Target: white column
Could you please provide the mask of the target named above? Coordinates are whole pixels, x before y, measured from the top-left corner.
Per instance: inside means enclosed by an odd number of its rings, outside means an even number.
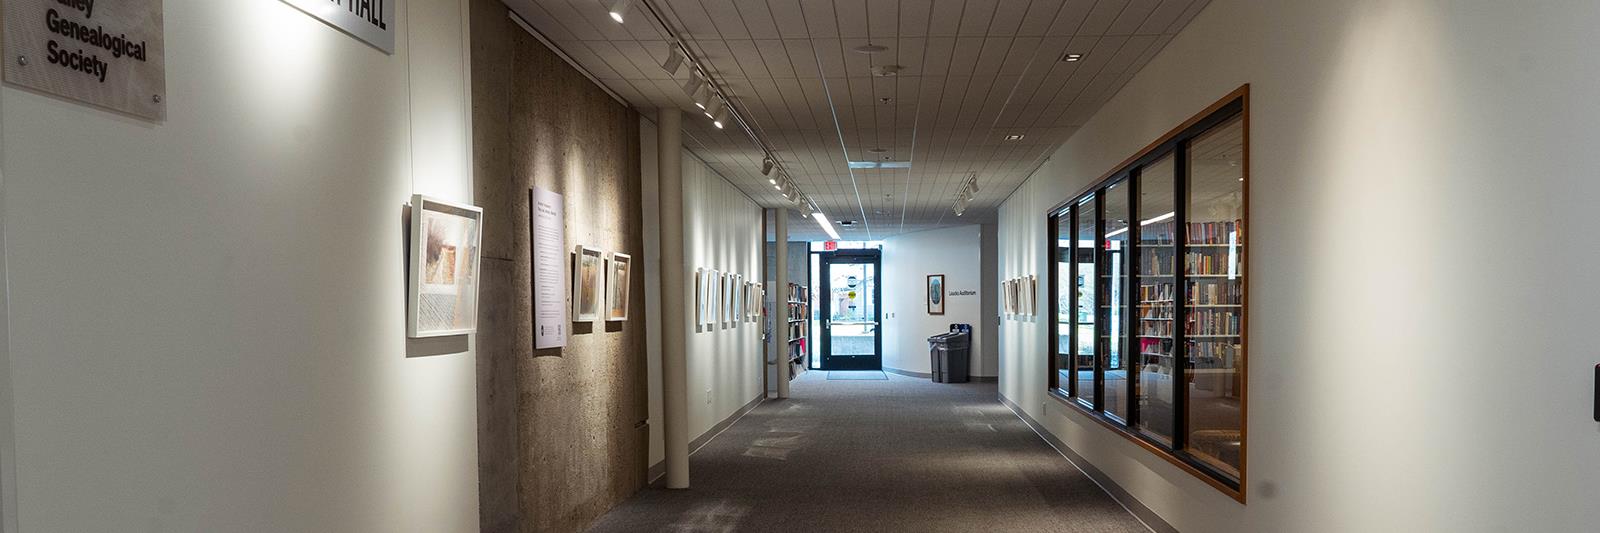
[[[688,399],[686,357],[689,308],[686,293],[696,285],[688,276],[685,260],[682,168],[681,111],[676,108],[661,108],[658,113],[658,167],[659,183],[661,258],[660,266],[661,294],[663,427],[667,488],[684,489],[689,487],[688,430]]]
[[[776,344],[777,364],[776,374],[777,378],[776,390],[778,399],[788,398],[790,394],[790,368],[789,307],[788,273],[787,269],[788,251],[787,219],[789,215],[787,208],[773,209],[775,237],[775,285],[779,292],[775,299],[776,305],[774,335]]]

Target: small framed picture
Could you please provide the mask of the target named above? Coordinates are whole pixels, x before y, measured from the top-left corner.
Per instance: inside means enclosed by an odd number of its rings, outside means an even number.
[[[446,202],[421,195],[414,195],[411,203],[408,268],[407,336],[415,338],[466,334],[476,332],[482,210],[474,206]]]
[[[945,276],[941,274],[927,276],[927,311],[929,315],[941,315],[945,314],[945,302],[946,298],[945,281]]]
[[[1031,317],[1035,315],[1038,302],[1037,279],[1036,275],[1028,275],[1025,289],[1027,296],[1026,301],[1025,314]]]
[[[1011,316],[1016,314],[1017,304],[1016,300],[1017,294],[1015,290],[1015,279],[1008,279],[1003,284],[1002,289],[1004,305],[1003,308],[1006,315]]]
[[[604,254],[600,250],[577,244],[574,255],[575,264],[574,269],[572,299],[574,322],[594,321],[600,319],[602,303],[601,285],[605,276],[604,267]]]
[[[609,255],[606,288],[606,321],[627,321],[630,302],[631,264],[631,255],[614,252]]]

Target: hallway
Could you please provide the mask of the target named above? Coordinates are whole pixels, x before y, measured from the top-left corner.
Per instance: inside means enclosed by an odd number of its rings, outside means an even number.
[[[665,490],[659,481],[611,510],[594,524],[592,531],[797,531],[1072,531],[1091,532],[1146,531],[1145,527],[999,402],[994,383],[942,384],[891,373],[886,380],[827,380],[828,372],[812,371],[794,380],[791,399],[765,401],[691,457],[692,489],[685,491]]]

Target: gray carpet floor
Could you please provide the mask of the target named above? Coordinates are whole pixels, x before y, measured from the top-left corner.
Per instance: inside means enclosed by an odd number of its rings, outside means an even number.
[[[790,400],[767,400],[691,457],[691,490],[666,490],[659,481],[611,510],[592,526],[592,531],[764,532],[906,531],[1143,532],[1147,529],[998,401],[995,383],[940,384],[891,373],[885,381],[831,381],[813,370],[794,381]]]

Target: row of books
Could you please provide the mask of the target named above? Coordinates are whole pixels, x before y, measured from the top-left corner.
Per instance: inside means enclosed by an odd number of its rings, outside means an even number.
[[[786,296],[788,301],[793,302],[805,302],[809,301],[809,289],[803,286],[790,283],[788,289]]]
[[[1240,330],[1241,318],[1237,309],[1227,308],[1229,309],[1192,309],[1188,314],[1185,330],[1187,336],[1202,335],[1214,336],[1219,335],[1237,335]]]
[[[805,337],[806,331],[805,323],[801,322],[797,322],[789,324],[789,339],[800,339]]]
[[[1241,348],[1240,344],[1229,342],[1198,342],[1189,344],[1186,350],[1189,358],[1198,361],[1237,361],[1236,357]]]
[[[1237,260],[1237,255],[1227,254],[1215,252],[1227,250],[1223,248],[1209,251],[1190,251],[1185,254],[1185,275],[1229,275],[1230,259]],[[1236,266],[1234,271],[1238,272]]]
[[[1213,283],[1191,283],[1187,285],[1186,294],[1186,302],[1190,305],[1237,305],[1242,302],[1242,285],[1237,283]]]
[[[1187,237],[1186,241],[1190,244],[1228,244],[1238,240],[1235,234],[1240,225],[1238,221],[1228,221],[1226,222],[1199,222],[1186,224]],[[1173,245],[1176,240],[1174,220],[1142,225],[1139,232],[1139,245],[1150,246]]]
[[[1228,244],[1239,241],[1235,235],[1235,231],[1240,225],[1238,221],[1229,221],[1227,222],[1214,222],[1190,223],[1186,225],[1187,233],[1187,242],[1191,244]]]
[[[1142,303],[1155,302],[1170,302],[1175,298],[1174,284],[1170,283],[1155,283],[1153,284],[1141,284],[1139,290],[1140,299]]]
[[[1169,320],[1145,320],[1140,322],[1139,336],[1147,338],[1156,337],[1154,338],[1170,337],[1174,334],[1173,322]]]

